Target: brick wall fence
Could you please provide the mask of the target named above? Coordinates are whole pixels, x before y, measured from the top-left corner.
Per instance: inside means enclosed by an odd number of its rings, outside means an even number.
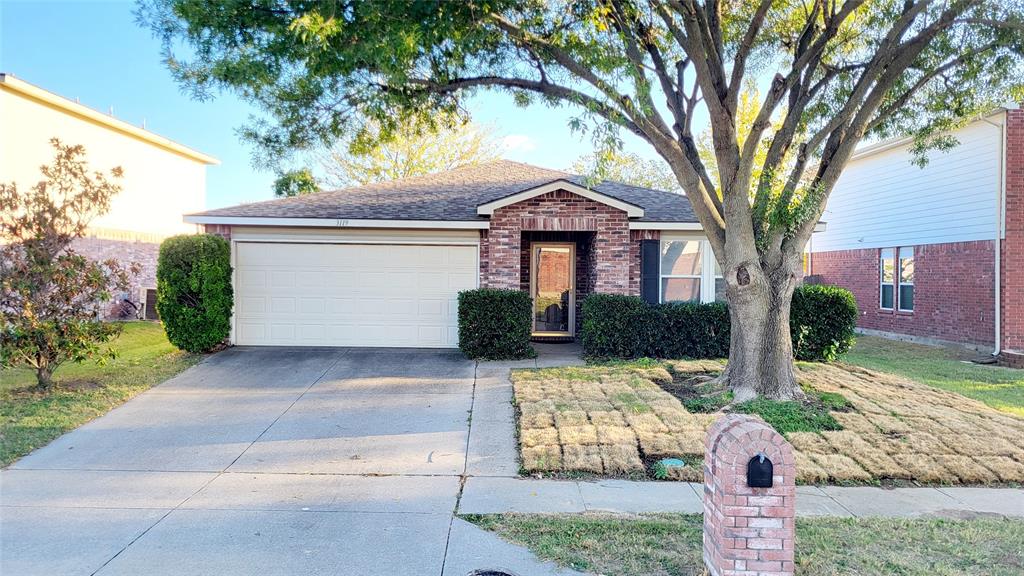
[[[626,212],[566,191],[555,191],[495,210],[491,218],[489,231],[481,236],[481,286],[496,288],[519,289],[522,284],[522,233],[532,231],[561,232],[577,231],[594,233],[588,281],[590,291],[625,294],[630,292],[630,234]]]
[[[854,292],[860,312],[858,327],[893,333],[982,345],[992,345],[994,338],[994,246],[992,240],[915,246],[914,312],[882,310],[879,305],[880,269],[878,248],[814,253],[812,259],[812,272],[826,283],[842,286]]]
[[[1001,345],[1003,349],[1020,351],[1024,351],[1024,110],[1012,110],[1007,113],[1006,199],[1005,212],[1005,238],[1002,243],[1001,290],[1002,299],[1001,314]]]
[[[714,576],[777,576],[792,575],[794,570],[795,522],[795,461],[792,448],[783,436],[762,421],[746,415],[730,414],[720,418],[709,429],[705,440],[703,557],[710,574]],[[750,487],[747,482],[747,462],[763,453],[773,464],[773,481],[771,487]]]

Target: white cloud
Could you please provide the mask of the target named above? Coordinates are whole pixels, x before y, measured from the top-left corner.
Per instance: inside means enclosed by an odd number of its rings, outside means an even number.
[[[514,134],[506,136],[502,139],[501,144],[505,151],[514,151],[529,152],[536,149],[536,144],[531,137],[521,134]]]

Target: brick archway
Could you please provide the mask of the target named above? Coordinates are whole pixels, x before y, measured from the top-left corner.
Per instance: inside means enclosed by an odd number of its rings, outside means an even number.
[[[628,217],[624,211],[564,190],[559,190],[537,196],[518,203],[496,209],[491,217],[489,231],[481,240],[481,286],[496,288],[520,289],[523,275],[523,232],[593,232],[593,241],[587,273],[593,292],[620,294],[630,294],[630,237]]]

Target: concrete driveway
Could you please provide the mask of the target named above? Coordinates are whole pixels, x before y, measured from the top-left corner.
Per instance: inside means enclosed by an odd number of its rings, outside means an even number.
[[[477,365],[455,352],[417,350],[234,348],[218,354],[91,423],[30,454],[0,474],[0,573],[26,575],[298,574],[466,574],[477,568],[511,567],[520,575],[553,573],[552,567],[453,516],[464,476],[515,476],[517,469],[508,364]]]

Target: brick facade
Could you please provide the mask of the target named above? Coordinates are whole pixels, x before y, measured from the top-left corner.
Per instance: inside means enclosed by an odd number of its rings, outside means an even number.
[[[760,420],[747,415],[731,414],[718,419],[708,430],[705,442],[703,559],[711,576],[779,576],[792,575],[794,571],[795,522],[795,461],[791,445],[777,432]],[[747,483],[747,462],[762,453],[772,462],[773,486],[752,488]]]
[[[630,268],[631,246],[627,215],[623,211],[565,191],[555,191],[497,209],[491,217],[489,231],[481,234],[481,285],[486,287],[519,289],[523,287],[524,267],[528,285],[528,261],[522,253],[529,248],[524,243],[524,233],[539,232],[591,232],[593,236],[587,260],[586,281],[587,292],[630,294]]]
[[[858,327],[879,331],[981,345],[992,345],[994,338],[994,248],[992,240],[915,246],[914,312],[906,312],[880,309],[880,249],[866,249],[813,253],[812,272],[826,283],[842,286],[854,292],[860,313]]]
[[[138,306],[143,298],[141,290],[156,287],[156,267],[160,244],[148,242],[137,242],[89,237],[76,239],[72,245],[72,249],[94,261],[116,260],[126,267],[133,262],[140,266],[140,273],[133,278],[128,292],[114,294],[110,304],[109,317],[114,318],[120,317],[121,302],[125,297]]]
[[[656,230],[631,230],[630,235],[629,279],[629,295],[641,295],[641,240],[659,240],[661,231]]]
[[[1024,110],[1011,110],[1007,112],[1006,189],[1005,216],[1005,237],[1002,243],[1001,258],[1001,347],[1006,350],[1024,351]]]

